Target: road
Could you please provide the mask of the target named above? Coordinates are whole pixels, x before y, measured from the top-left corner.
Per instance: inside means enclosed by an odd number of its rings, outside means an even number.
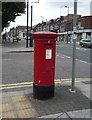
[[[57,57],[56,72],[56,77],[59,78],[72,78],[72,60],[73,48],[73,44],[71,43],[72,44],[68,43],[70,44],[60,43],[62,44],[58,44],[57,47]],[[83,48],[80,46],[78,45],[80,44],[76,44],[76,76],[74,77],[79,78],[90,78],[90,64],[92,67],[92,64],[90,62],[90,54],[92,50],[92,49],[88,48]]]
[[[88,63],[90,63],[90,56],[91,58],[90,53],[92,53],[92,49],[88,48],[81,47],[79,44],[76,44],[76,59],[78,59],[84,61]],[[57,50],[58,55],[59,54],[63,54],[67,56],[72,57],[73,49],[73,44],[71,43],[72,44],[68,43],[70,44],[65,44],[61,43],[63,44],[58,45]]]
[[[15,84],[15,85],[19,83],[20,84],[26,84],[28,82],[33,82],[33,63],[34,65],[33,54],[35,53],[31,52],[25,53],[4,53],[2,56],[2,83],[3,85],[10,84]],[[71,79],[72,77],[72,44],[67,44],[69,45],[63,44],[58,44],[57,47],[56,62],[56,66],[55,79]],[[90,78],[90,57],[89,59],[90,53],[90,49],[88,48],[82,48],[79,46],[77,46],[76,57],[76,78]],[[9,89],[5,89],[4,91],[9,91]],[[16,89],[19,90],[21,90],[21,88]],[[29,86],[27,85],[26,85],[27,87]],[[13,90],[15,90],[14,88]],[[11,90],[12,92],[12,89]]]

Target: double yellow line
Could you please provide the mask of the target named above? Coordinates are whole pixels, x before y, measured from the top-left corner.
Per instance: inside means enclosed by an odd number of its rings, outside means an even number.
[[[19,88],[28,87],[33,86],[33,82],[23,82],[21,83],[8,84],[4,84],[0,85],[0,89],[2,90],[6,89]],[[72,79],[56,79],[55,82],[55,84],[59,83],[63,83],[67,84],[72,82]],[[92,78],[76,78],[75,81],[76,82],[88,81],[92,80]]]
[[[1,90],[5,89],[18,88],[22,87],[26,87],[33,86],[33,82],[24,82],[20,83],[8,84],[0,85],[0,89],[3,89]]]

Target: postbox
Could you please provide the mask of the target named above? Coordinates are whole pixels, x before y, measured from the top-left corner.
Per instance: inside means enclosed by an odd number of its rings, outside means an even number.
[[[34,74],[33,91],[33,97],[36,99],[48,99],[54,96],[54,91],[55,87],[54,86],[55,70],[55,62],[56,46],[56,39],[58,35],[58,34],[51,32],[36,32],[32,34],[32,36],[34,40]]]

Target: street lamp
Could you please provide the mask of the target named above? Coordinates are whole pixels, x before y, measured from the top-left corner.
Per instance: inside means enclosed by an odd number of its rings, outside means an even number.
[[[6,27],[5,29],[5,42],[6,40]]]
[[[26,43],[26,47],[28,47],[28,18],[29,16],[28,17],[29,11],[28,13],[29,9],[28,11],[29,5],[29,4],[28,0],[27,1],[27,34]]]
[[[42,32],[43,30],[43,26],[44,18],[45,17],[41,16],[42,20]]]
[[[13,28],[13,44],[14,42],[14,26]]]
[[[68,43],[68,27],[69,29],[68,22],[66,27],[67,35],[67,39],[66,43]],[[68,14],[67,23],[69,20],[69,6],[65,6],[65,8],[68,8]]]
[[[45,17],[41,16],[42,20],[42,24],[44,22],[44,18]]]
[[[65,8],[68,8],[68,17],[67,21],[69,21],[69,6],[65,6]]]
[[[36,2],[31,2],[31,33],[32,35],[32,28],[33,16],[33,5],[32,4],[35,3],[39,3],[39,0]],[[32,36],[31,34],[30,36],[30,47],[33,47],[33,41]]]

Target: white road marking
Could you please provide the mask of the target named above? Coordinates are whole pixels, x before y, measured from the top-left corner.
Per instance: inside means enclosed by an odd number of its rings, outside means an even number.
[[[91,50],[89,48],[77,47],[76,48],[78,50],[85,51],[89,50],[87,51]],[[59,45],[58,46],[62,48],[62,47],[66,47],[70,49],[73,49],[73,46],[61,45],[63,46]]]
[[[62,57],[60,58],[65,58],[72,59],[72,57],[64,55],[63,54],[59,55],[58,54],[56,55]],[[84,63],[92,65],[92,63],[89,63],[89,62],[78,59],[75,60],[77,60]]]
[[[81,62],[92,65],[92,64],[86,61],[81,60],[77,59],[75,60],[79,60]]]

